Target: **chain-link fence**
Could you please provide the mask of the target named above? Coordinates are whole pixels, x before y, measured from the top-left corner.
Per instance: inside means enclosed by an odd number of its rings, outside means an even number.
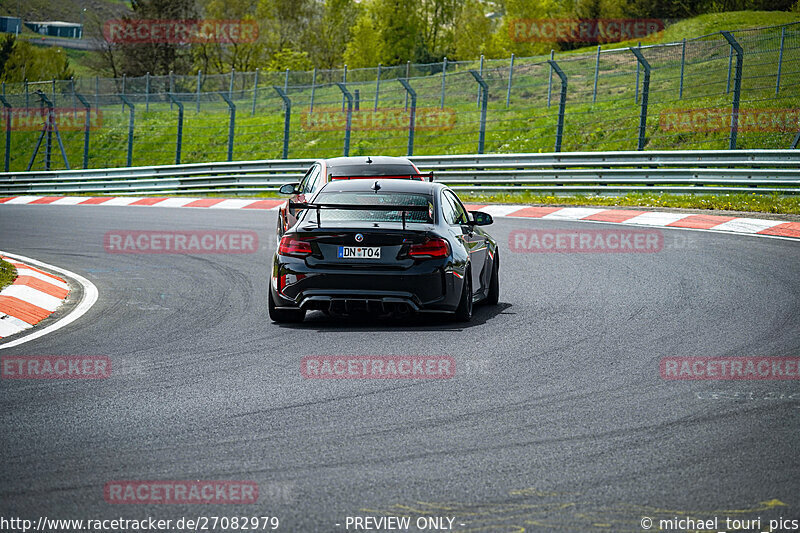
[[[789,25],[719,33],[674,43],[582,53],[563,53],[540,57],[404,65],[366,69],[262,72],[105,78],[7,84],[2,86],[4,163],[10,170],[124,166],[290,157],[295,158],[375,154],[401,155],[662,149],[791,148],[800,141],[800,22]]]

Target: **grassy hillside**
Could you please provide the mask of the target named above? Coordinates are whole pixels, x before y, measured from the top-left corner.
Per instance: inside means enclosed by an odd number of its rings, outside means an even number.
[[[95,14],[102,19],[115,17],[130,11],[130,2],[126,0],[4,0],[0,5],[0,16],[21,16],[23,20],[32,21],[45,21],[56,20],[80,23],[82,11],[85,7],[87,13]]]

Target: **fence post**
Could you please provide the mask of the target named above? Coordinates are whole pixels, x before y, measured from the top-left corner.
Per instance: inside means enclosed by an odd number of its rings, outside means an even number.
[[[479,70],[478,72],[482,78],[483,75],[484,65],[484,56],[482,53],[480,57]],[[479,85],[477,95],[476,104],[479,108],[481,104],[481,102],[480,98],[481,98],[482,87],[480,86]]]
[[[183,104],[175,98],[172,92],[167,93],[171,102],[175,103],[178,107],[178,117],[176,141],[176,147],[175,164],[180,166],[181,162],[182,136],[183,130],[183,123],[184,111]]]
[[[400,78],[399,81],[405,89],[407,93],[411,98],[411,106],[409,122],[408,139],[407,156],[413,156],[413,151],[415,127],[416,107],[417,95],[406,79]]]
[[[12,107],[5,98],[4,96],[0,96],[0,102],[2,102],[5,112],[5,140],[4,163],[4,171],[9,173],[10,159],[10,149],[11,129]]]
[[[638,62],[644,70],[644,79],[642,89],[642,98],[640,116],[637,150],[643,150],[645,144],[646,126],[649,91],[650,77],[651,67],[649,63],[645,58],[639,49],[630,48],[631,52],[636,56]]]
[[[88,159],[89,145],[91,121],[91,108],[88,102],[80,93],[76,93],[76,96],[84,106],[85,110],[84,137],[83,162],[83,168],[88,169]],[[96,110],[96,116],[98,116],[98,110]]]
[[[549,108],[551,105],[552,82],[553,74],[553,68],[554,54],[554,50],[551,48],[550,59],[548,62],[550,66],[549,73],[548,85],[547,98],[547,107]]]
[[[129,106],[130,111],[129,120],[128,139],[127,158],[127,165],[128,167],[132,166],[132,156],[133,142],[135,113],[135,109],[134,104],[127,99],[124,94],[120,94],[119,96],[123,103],[123,110],[125,105]]]
[[[636,76],[635,99],[635,103],[639,104],[639,95],[640,73],[640,64],[637,60],[636,69]],[[639,40],[637,48],[640,50],[641,46],[641,42]]]
[[[344,97],[347,101],[347,110],[346,123],[344,147],[344,156],[349,156],[350,138],[352,122],[353,100],[352,96],[343,83],[336,82],[336,84],[342,92]]]
[[[231,99],[233,98],[232,94],[234,86],[235,68],[232,67],[230,75],[229,89],[228,94],[228,98]]]
[[[274,89],[279,95],[283,99],[285,112],[282,158],[284,159],[288,159],[289,140],[291,113],[291,101],[286,92],[279,87],[273,86]]]
[[[54,78],[52,81],[52,101],[53,107],[56,107],[56,81]]]
[[[732,67],[733,54],[734,50],[732,44],[729,48],[729,61],[727,77],[726,90],[727,95],[730,91],[730,87]]]
[[[683,99],[682,98],[684,83],[685,59],[686,49],[686,38],[683,38],[682,43],[681,63],[680,74],[679,95],[679,99]]]
[[[346,84],[347,82],[347,64],[344,64],[343,75],[343,79],[342,83]],[[343,94],[342,103],[342,112],[346,111],[345,110],[345,97]]]
[[[740,102],[741,83],[743,64],[743,50],[740,44],[736,41],[731,33],[727,31],[722,31],[721,33],[731,46],[731,50],[735,50],[737,55],[736,64],[736,69],[734,81],[734,92],[732,104],[731,126],[730,135],[729,149],[736,150],[738,131],[738,122]]]
[[[196,86],[196,113],[200,113],[200,99],[201,93],[202,77],[202,70],[198,69],[197,79]]]
[[[311,93],[310,104],[310,108],[309,112],[313,112],[316,83],[317,73],[317,69],[315,66],[313,70],[312,81]]]
[[[374,111],[377,111],[379,99],[379,93],[381,77],[381,65],[379,62],[377,69],[376,89],[375,94]]]
[[[552,70],[554,70],[559,77],[561,82],[561,87],[559,103],[559,109],[557,127],[555,145],[555,152],[560,152],[563,136],[565,110],[568,82],[567,77],[554,60],[549,60],[548,62]]]
[[[150,73],[146,71],[146,91],[145,93],[146,113],[149,112],[149,105],[150,83]]]
[[[488,100],[488,86],[479,73],[474,70],[469,71],[477,82],[482,93],[481,106],[481,114],[480,125],[479,140],[478,153],[481,154],[484,152],[485,139],[486,119]]]
[[[175,92],[174,81],[174,75],[172,70],[170,70],[169,73],[169,90],[170,94]]]
[[[597,48],[596,58],[594,78],[593,89],[593,104],[596,103],[598,82],[601,47],[599,44]]]
[[[360,108],[360,91],[357,87],[353,92],[354,94],[354,110],[359,112]]]
[[[29,106],[29,90],[28,81],[26,77],[24,81],[25,99],[25,103],[26,111],[28,110]]]
[[[73,118],[77,118],[76,112],[77,104],[75,90],[75,86],[74,77],[70,77],[70,83],[72,95],[72,102]]]
[[[775,91],[776,97],[779,93],[780,89],[781,74],[783,55],[784,50],[785,34],[786,27],[784,25],[781,30],[781,36],[779,54],[779,59],[777,68],[776,87]]]
[[[405,80],[406,78],[407,80],[410,76],[410,61],[407,61],[406,66]],[[408,108],[408,95],[406,92],[405,99],[404,108],[407,112]]]
[[[513,73],[515,57],[515,55],[513,52],[511,55],[508,80],[507,95],[506,108],[508,108],[510,104],[510,98],[512,86]]]
[[[285,74],[284,85],[284,92],[288,94],[288,89],[290,73],[290,68],[286,68]]]
[[[446,85],[446,76],[447,62],[447,58],[445,55],[443,59],[441,90],[441,100],[440,107],[443,111],[445,105]]]
[[[99,109],[99,76],[95,75],[95,109]]]
[[[126,74],[123,73],[122,79],[121,94],[123,96],[125,96],[126,86]],[[122,108],[123,113],[125,108],[125,103],[123,103]]]
[[[251,116],[254,116],[256,111],[256,107],[258,88],[259,68],[256,68],[255,73],[254,79],[253,98]]]
[[[220,96],[225,100],[229,107],[229,116],[230,114],[229,123],[228,140],[227,153],[227,161],[232,161],[233,155],[233,149],[235,126],[236,107],[231,98],[223,92],[220,92]],[[230,80],[234,80],[232,76]]]

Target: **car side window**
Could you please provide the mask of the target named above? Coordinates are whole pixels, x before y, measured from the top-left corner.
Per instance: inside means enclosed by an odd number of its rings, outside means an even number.
[[[456,216],[454,207],[451,200],[444,191],[441,196],[442,211],[443,217],[446,223],[450,225],[455,225]]]
[[[452,206],[454,213],[454,222],[451,224],[467,224],[469,220],[469,216],[466,210],[456,196],[450,191],[445,191],[445,195],[448,199]]]
[[[308,194],[312,192],[317,189],[317,184],[320,173],[320,164],[315,164],[311,169],[308,175],[306,176],[301,184],[301,193]]]

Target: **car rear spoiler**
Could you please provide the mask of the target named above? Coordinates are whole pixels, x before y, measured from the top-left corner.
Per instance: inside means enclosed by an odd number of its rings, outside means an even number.
[[[321,227],[321,219],[320,214],[322,209],[365,211],[400,211],[401,215],[403,230],[406,230],[406,217],[408,212],[425,212],[429,211],[429,206],[425,205],[404,206],[392,205],[375,205],[353,204],[329,204],[313,203],[295,202],[289,201],[289,207],[302,210],[311,209],[315,209],[317,218],[317,228]]]
[[[430,182],[434,182],[434,176],[432,171],[428,173],[395,175],[379,176],[372,175],[370,176],[331,176],[330,180],[340,180],[363,179],[403,179],[426,178]]]

